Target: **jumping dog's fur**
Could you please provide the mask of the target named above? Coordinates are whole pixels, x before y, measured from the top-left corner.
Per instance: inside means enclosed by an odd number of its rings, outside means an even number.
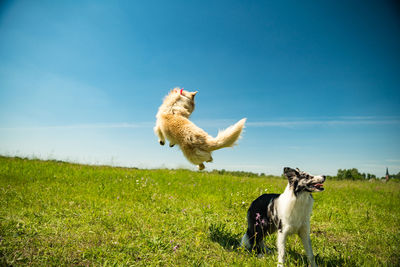
[[[313,202],[312,192],[324,191],[323,184],[326,178],[325,176],[314,176],[296,169],[285,167],[284,174],[288,180],[288,184],[285,190],[282,194],[266,194],[262,195],[252,202],[247,214],[248,226],[247,232],[242,239],[241,245],[250,250],[256,249],[257,253],[264,252],[265,248],[263,242],[264,236],[277,231],[278,266],[284,265],[285,244],[288,235],[294,234],[298,234],[301,239],[309,261],[312,266],[316,266],[310,240],[310,219]]]
[[[239,121],[235,124],[222,131],[221,130],[215,138],[211,136],[203,130],[190,121],[189,118],[194,109],[195,105],[194,99],[197,92],[191,92],[178,88],[174,88],[165,98],[156,115],[157,120],[154,129],[155,134],[159,137],[159,144],[164,145],[167,138],[170,142],[170,148],[178,144],[184,155],[190,162],[198,166],[199,170],[205,169],[204,162],[213,162],[212,151],[227,147],[233,147],[241,135],[246,120],[245,118]]]

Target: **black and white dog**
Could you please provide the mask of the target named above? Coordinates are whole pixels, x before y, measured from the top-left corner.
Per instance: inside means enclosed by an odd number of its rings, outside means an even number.
[[[257,253],[261,253],[264,249],[263,238],[267,235],[277,231],[278,266],[283,266],[284,262],[285,246],[287,236],[293,234],[298,234],[301,239],[309,261],[312,266],[316,266],[310,240],[310,219],[313,202],[312,192],[324,191],[323,184],[326,178],[325,176],[314,176],[296,169],[285,167],[284,174],[288,180],[288,184],[285,190],[282,194],[264,194],[253,201],[249,208],[247,213],[248,227],[246,234],[242,238],[241,245],[249,250],[256,249]]]

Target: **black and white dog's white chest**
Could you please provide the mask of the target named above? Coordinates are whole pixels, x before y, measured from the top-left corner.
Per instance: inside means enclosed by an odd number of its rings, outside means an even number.
[[[310,193],[306,192],[302,192],[296,196],[288,189],[277,199],[277,216],[282,222],[283,227],[285,227],[287,232],[290,234],[298,233],[303,227],[309,227],[313,203],[313,199]]]

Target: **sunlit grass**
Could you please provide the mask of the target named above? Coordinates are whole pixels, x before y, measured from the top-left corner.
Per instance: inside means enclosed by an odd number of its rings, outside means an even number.
[[[268,237],[266,243],[275,253],[258,258],[239,248],[238,244],[246,228],[246,211],[252,200],[266,192],[281,193],[287,182],[279,177],[249,178],[179,170],[145,170],[88,166],[51,161],[47,162],[42,161],[0,157],[0,265],[168,265],[193,266],[206,265],[229,266],[272,266],[276,264],[275,235]],[[400,256],[400,208],[400,183],[338,181],[326,181],[326,191],[314,195],[315,200],[312,219],[312,242],[318,265],[325,266],[398,265]],[[291,237],[287,245],[288,266],[306,266],[304,251],[299,238]]]

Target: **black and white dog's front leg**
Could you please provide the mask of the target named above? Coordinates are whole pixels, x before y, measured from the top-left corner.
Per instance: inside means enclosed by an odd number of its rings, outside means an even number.
[[[301,228],[298,234],[302,241],[308,260],[311,265],[311,267],[315,267],[317,266],[315,262],[314,255],[312,249],[310,235],[310,228],[311,227],[307,226],[302,229]]]
[[[284,266],[285,256],[285,246],[288,234],[286,230],[285,232],[283,229],[279,229],[277,235],[277,241],[278,259],[278,267],[282,267]]]

